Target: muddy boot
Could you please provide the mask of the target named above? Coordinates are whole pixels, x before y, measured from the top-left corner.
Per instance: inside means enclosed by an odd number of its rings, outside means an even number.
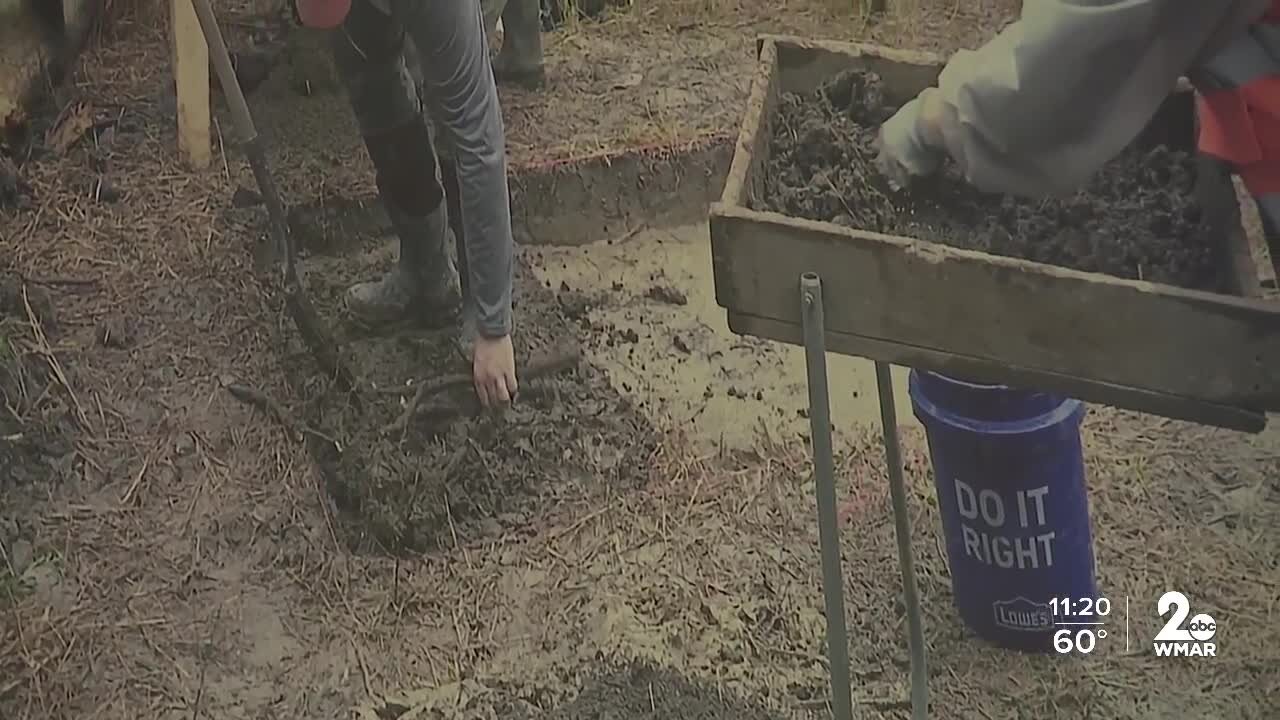
[[[461,301],[460,281],[452,251],[454,241],[447,222],[447,208],[442,202],[437,209],[425,217],[417,218],[393,210],[389,213],[400,240],[400,251],[397,265],[380,280],[353,285],[346,294],[347,308],[357,322],[367,327],[375,327],[404,322],[434,328],[444,327],[456,319]]]
[[[509,0],[502,13],[503,35],[502,47],[492,63],[495,78],[498,83],[509,83],[531,90],[541,88],[545,83],[539,0]]]

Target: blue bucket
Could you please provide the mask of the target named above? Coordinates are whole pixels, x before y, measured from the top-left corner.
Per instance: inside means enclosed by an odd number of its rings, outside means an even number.
[[[1092,619],[1070,615],[1096,603],[1097,591],[1080,428],[1084,407],[1080,401],[998,385],[983,385],[914,369],[909,375],[909,392],[914,412],[926,430],[943,525],[955,603],[964,622],[979,636],[1001,647],[1030,651],[1051,650],[1053,633],[1064,624]]]

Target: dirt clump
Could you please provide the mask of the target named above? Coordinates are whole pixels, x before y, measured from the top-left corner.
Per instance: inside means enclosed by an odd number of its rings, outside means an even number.
[[[756,200],[764,209],[799,217],[1129,279],[1141,279],[1195,289],[1220,290],[1220,260],[1212,242],[1212,228],[1192,195],[1196,177],[1193,155],[1159,146],[1148,150],[1131,147],[1099,171],[1080,192],[1066,198],[1028,199],[981,192],[968,184],[954,164],[948,162],[936,175],[920,179],[907,190],[894,190],[876,168],[874,144],[879,126],[898,109],[887,101],[880,76],[857,69],[839,74],[811,94],[782,96],[775,121],[763,197]]]

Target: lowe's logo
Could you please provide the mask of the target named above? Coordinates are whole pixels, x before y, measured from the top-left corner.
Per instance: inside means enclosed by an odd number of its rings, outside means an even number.
[[[1024,597],[1018,597],[1007,601],[998,601],[993,604],[994,618],[997,625],[1006,629],[1022,631],[1040,631],[1054,626],[1053,615],[1050,605],[1036,603]]]

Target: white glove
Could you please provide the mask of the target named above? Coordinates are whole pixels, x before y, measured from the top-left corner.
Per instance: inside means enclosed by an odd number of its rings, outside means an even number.
[[[945,151],[929,140],[940,136],[939,122],[940,104],[936,88],[928,88],[900,109],[897,113],[881,126],[878,138],[877,166],[895,189],[906,187],[913,177],[932,174],[940,167]]]

